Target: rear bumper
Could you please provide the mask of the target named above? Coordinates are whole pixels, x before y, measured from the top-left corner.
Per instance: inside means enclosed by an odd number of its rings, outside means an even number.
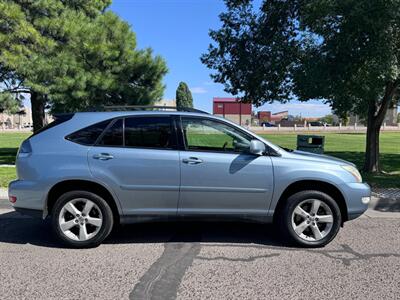
[[[364,213],[368,208],[368,203],[362,203],[362,199],[367,197],[371,198],[371,190],[368,184],[364,183],[348,183],[340,185],[340,187],[345,197],[348,215],[348,220],[356,219]]]
[[[16,211],[33,211],[32,215],[37,216],[40,211],[40,216],[43,216],[43,211],[46,194],[47,189],[43,185],[33,181],[19,180],[14,181],[10,182],[8,189],[9,196],[16,196],[16,202],[11,204]]]
[[[36,218],[42,218],[43,214],[43,212],[42,210],[28,209],[24,208],[14,207],[14,210],[19,213],[23,215],[24,215]]]

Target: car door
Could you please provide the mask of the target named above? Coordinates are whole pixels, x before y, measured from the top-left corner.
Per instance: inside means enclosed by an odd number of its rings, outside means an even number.
[[[258,215],[266,216],[273,190],[273,171],[271,159],[268,155],[257,156],[248,153],[248,148],[253,137],[240,129],[228,123],[219,120],[208,118],[181,117],[181,129],[185,149],[180,153],[181,163],[181,190],[178,210],[178,214],[225,214]]]
[[[176,215],[179,195],[180,174],[179,157],[176,140],[176,133],[172,119],[168,116],[153,115],[155,116],[134,116],[116,119],[103,134],[97,144],[89,150],[88,157],[89,165],[93,176],[111,186],[117,195],[121,204],[124,215],[161,215]]]

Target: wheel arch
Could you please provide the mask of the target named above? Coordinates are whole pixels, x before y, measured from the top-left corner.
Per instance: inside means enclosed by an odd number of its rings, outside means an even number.
[[[103,185],[97,182],[87,180],[77,179],[70,179],[59,182],[52,186],[47,195],[44,210],[47,215],[51,215],[52,210],[57,199],[63,194],[70,191],[77,191],[81,190],[84,191],[91,192],[101,197],[109,204],[112,211],[115,222],[119,223],[120,219],[120,215],[116,200],[110,190]]]
[[[341,212],[342,218],[342,222],[348,221],[348,214],[346,202],[343,193],[334,185],[330,183],[324,181],[316,180],[301,180],[292,183],[288,186],[286,188],[281,195],[274,210],[273,217],[274,222],[284,206],[288,198],[292,195],[298,192],[306,190],[314,190],[322,192],[327,194],[335,200],[339,207]]]

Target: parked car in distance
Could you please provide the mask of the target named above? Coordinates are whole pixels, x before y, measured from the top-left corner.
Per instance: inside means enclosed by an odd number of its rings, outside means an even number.
[[[158,219],[192,218],[224,220],[233,218],[267,223],[275,222],[287,241],[306,247],[319,247],[327,244],[335,237],[343,223],[358,217],[366,210],[370,197],[370,190],[353,164],[336,158],[298,151],[288,151],[227,120],[192,109],[167,110],[169,109],[147,108],[116,111],[86,112],[56,116],[55,121],[23,142],[17,155],[16,163],[18,179],[9,183],[9,199],[16,211],[45,218],[51,217],[52,227],[57,237],[69,247],[83,248],[97,246],[108,236],[114,224],[140,222]]]
[[[262,121],[261,126],[266,127],[278,127],[274,124],[269,122],[263,122]]]
[[[331,126],[330,124],[319,121],[312,121],[307,123],[311,126],[320,127],[327,126],[327,127]]]

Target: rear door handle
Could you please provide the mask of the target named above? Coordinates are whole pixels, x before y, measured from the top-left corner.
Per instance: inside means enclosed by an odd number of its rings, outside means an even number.
[[[114,156],[108,153],[99,153],[101,154],[97,154],[93,155],[94,160],[95,159],[104,160],[109,160],[114,158]]]
[[[190,157],[188,158],[186,160],[186,158],[182,160],[183,163],[190,164],[199,164],[203,162],[204,161],[196,157]]]

